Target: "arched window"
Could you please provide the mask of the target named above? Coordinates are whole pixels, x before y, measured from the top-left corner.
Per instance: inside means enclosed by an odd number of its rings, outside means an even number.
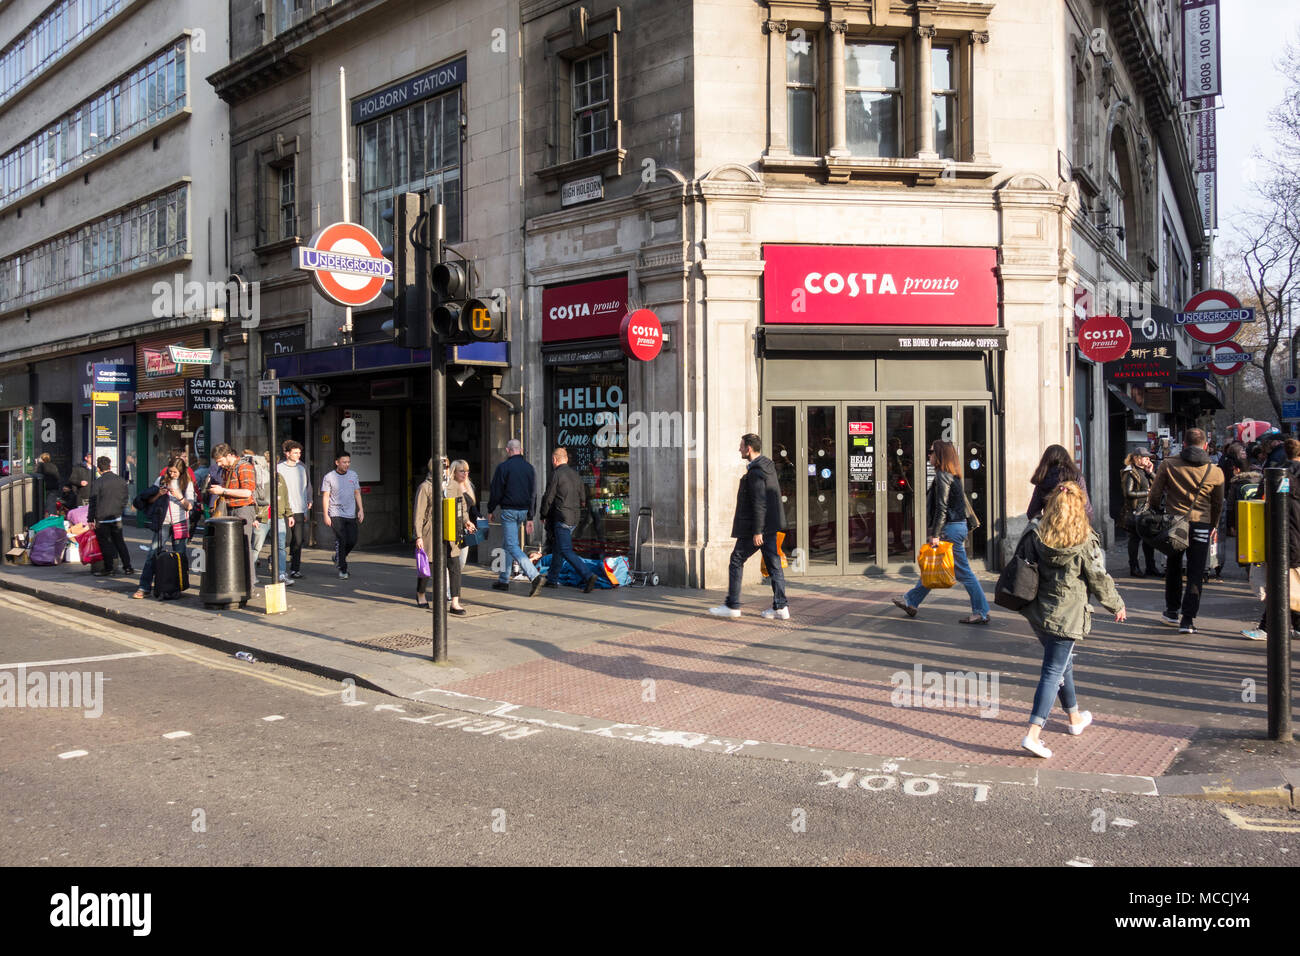
[[[1105,196],[1105,206],[1107,217],[1107,237],[1113,240],[1119,257],[1127,258],[1127,243],[1130,228],[1136,226],[1136,218],[1134,214],[1134,194],[1128,148],[1123,134],[1117,129],[1113,134],[1112,143],[1107,162],[1107,172]]]

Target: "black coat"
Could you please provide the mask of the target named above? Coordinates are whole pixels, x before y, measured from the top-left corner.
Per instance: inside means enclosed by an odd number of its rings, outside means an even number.
[[[939,469],[927,493],[927,526],[929,537],[940,537],[944,525],[951,522],[964,521],[967,516],[962,478]]]
[[[110,471],[101,474],[92,484],[88,516],[88,521],[100,521],[120,518],[125,510],[129,497],[129,487],[125,479]]]
[[[88,502],[91,492],[91,487],[94,477],[90,469],[83,464],[79,464],[72,467],[68,483],[77,497],[83,504]],[[88,482],[85,486],[80,485],[82,481]]]
[[[62,487],[57,466],[52,462],[42,462],[37,463],[35,473],[42,478],[45,492],[50,493],[57,493]]]
[[[751,537],[755,534],[773,534],[785,528],[785,519],[779,484],[774,464],[767,456],[758,456],[750,462],[748,469],[740,481],[732,533],[733,538]]]
[[[580,519],[581,510],[585,503],[585,485],[576,469],[566,463],[555,468],[542,501],[540,513],[542,518],[549,522],[556,522],[575,527]]]

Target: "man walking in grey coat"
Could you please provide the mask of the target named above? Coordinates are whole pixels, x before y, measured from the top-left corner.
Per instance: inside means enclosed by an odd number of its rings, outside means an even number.
[[[732,531],[736,541],[730,561],[728,594],[724,605],[710,609],[710,613],[718,617],[740,618],[740,594],[744,563],[761,548],[768,570],[774,596],[773,607],[762,612],[763,618],[788,620],[790,616],[785,593],[785,582],[777,547],[777,533],[786,525],[778,479],[773,462],[761,453],[761,439],[755,433],[742,436],[739,453],[749,464],[740,482]]]

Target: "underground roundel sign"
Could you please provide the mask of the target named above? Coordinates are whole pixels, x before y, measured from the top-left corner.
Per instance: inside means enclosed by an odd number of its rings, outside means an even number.
[[[1222,290],[1206,290],[1192,296],[1187,302],[1182,313],[1177,313],[1176,318],[1191,338],[1204,344],[1220,344],[1231,340],[1240,330],[1244,321],[1253,321],[1253,310],[1244,310],[1236,296]]]
[[[630,357],[642,361],[650,361],[657,357],[660,352],[663,341],[663,333],[661,324],[656,315],[650,309],[639,309],[628,314],[622,321],[620,332],[620,342],[623,352]]]
[[[1099,364],[1120,359],[1126,354],[1131,344],[1131,331],[1127,322],[1120,317],[1107,315],[1091,317],[1082,326],[1079,333],[1079,347],[1084,356]]]
[[[311,272],[316,289],[325,297],[338,305],[350,307],[364,306],[379,296],[385,283],[393,274],[393,266],[382,254],[382,247],[374,235],[358,224],[341,222],[328,225],[315,234],[308,245],[298,247],[297,268]]]

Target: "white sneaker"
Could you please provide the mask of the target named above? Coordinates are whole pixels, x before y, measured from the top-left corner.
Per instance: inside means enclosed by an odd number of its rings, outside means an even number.
[[[1069,733],[1076,736],[1081,735],[1086,728],[1092,723],[1093,717],[1090,711],[1082,711],[1079,715],[1082,719],[1077,723],[1069,722],[1068,731]]]
[[[1022,740],[1021,744],[1023,748],[1042,758],[1049,758],[1053,755],[1051,750],[1037,741],[1026,735]]]
[[[739,608],[731,608],[724,605],[716,607],[710,609],[710,614],[720,617],[729,618],[738,618],[742,616]]]
[[[788,607],[784,607],[779,609],[766,609],[761,612],[761,616],[765,619],[769,619],[790,620],[790,615]]]

